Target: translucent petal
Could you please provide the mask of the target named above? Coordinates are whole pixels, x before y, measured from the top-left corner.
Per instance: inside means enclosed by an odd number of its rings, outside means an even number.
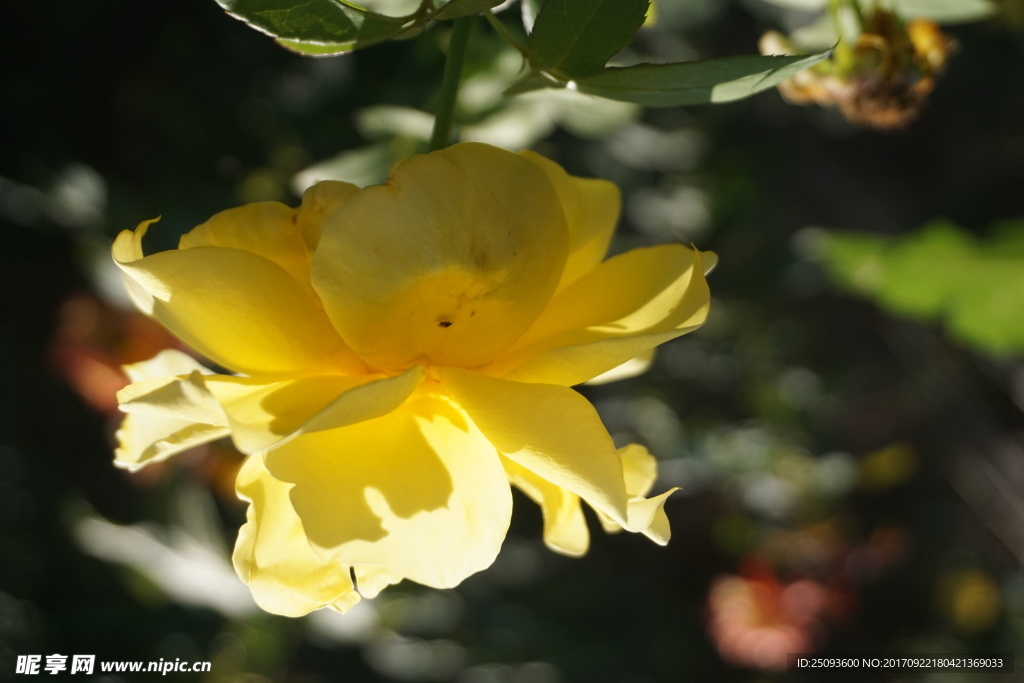
[[[203,366],[193,357],[177,349],[164,349],[148,360],[121,366],[132,382],[139,382],[144,380],[191,374],[194,370],[204,374],[212,374],[213,371]]]
[[[475,372],[445,367],[439,371],[441,383],[455,398],[488,439],[502,455],[554,485],[580,496],[593,507],[626,526],[626,497],[621,460],[605,428],[590,403],[572,389],[558,386],[520,383],[485,376]]]
[[[669,541],[671,536],[669,520],[663,509],[666,500],[679,488],[673,488],[652,498],[629,501],[627,508],[628,529],[639,531],[660,545],[666,545]]]
[[[622,461],[625,486],[629,500],[627,507],[628,528],[641,532],[660,545],[666,545],[671,537],[669,521],[663,509],[666,499],[679,488],[673,488],[660,495],[647,499],[643,498],[653,486],[657,477],[657,461],[642,445],[630,444],[618,450]],[[612,533],[621,530],[622,526],[598,510],[599,520],[607,532]]]
[[[665,245],[625,253],[607,260],[558,294],[516,345],[483,370],[489,374],[502,376],[519,381],[571,385],[586,381],[612,369],[664,342],[697,328],[705,322],[710,306],[710,293],[702,271],[700,253],[679,245]]]
[[[115,450],[115,465],[131,471],[136,471],[149,464],[161,461],[190,449],[216,440],[229,435],[230,429],[225,425],[198,424],[184,420],[167,419],[158,421],[147,415],[128,414],[124,418],[115,436],[118,444]]]
[[[493,563],[506,533],[511,513],[511,492],[497,453],[460,407],[427,382],[399,409],[384,416],[339,429],[303,435],[268,453],[267,466],[276,477],[296,484],[290,495],[311,543],[323,556],[348,565],[381,567],[388,582],[400,576],[437,588],[451,587]]]
[[[357,565],[353,570],[358,590],[361,595],[368,599],[374,598],[385,588],[400,582],[404,577],[384,568],[365,565]]]
[[[328,221],[313,260],[313,282],[332,321],[348,344],[373,368],[384,370],[404,369],[415,363],[472,367],[486,363],[516,340],[527,329],[551,297],[564,269],[568,239],[564,215],[552,184],[538,165],[507,151],[480,144],[467,143],[405,161],[397,167],[387,185],[365,188]]]
[[[638,376],[646,372],[650,367],[653,361],[654,355],[654,349],[649,349],[640,355],[629,360],[624,363],[609,370],[585,382],[589,386],[597,386]]]
[[[311,186],[304,192],[297,219],[298,228],[303,241],[310,253],[314,252],[319,243],[320,237],[327,221],[347,204],[360,190],[359,186],[339,181],[322,181]]]
[[[179,243],[179,250],[205,246],[225,247],[247,251],[262,257],[278,265],[290,275],[295,282],[307,291],[311,298],[316,298],[310,283],[310,257],[297,225],[297,210],[277,202],[263,202],[249,204],[220,212],[181,237]]]
[[[246,523],[240,528],[232,560],[237,573],[249,587],[257,603],[268,612],[292,617],[301,616],[326,605],[345,612],[361,599],[351,580],[349,567],[321,559],[309,545],[300,519],[293,509],[289,497],[290,485],[279,481],[269,474],[260,455],[249,456],[238,475],[237,486],[239,497],[250,502]]]
[[[544,542],[550,549],[563,554],[577,557],[585,554],[589,546],[589,532],[580,502],[579,496],[549,482],[527,469],[503,456],[502,461],[511,483],[521,490],[541,507],[544,521]]]
[[[115,465],[134,471],[153,462],[157,462],[196,446],[227,436],[229,432],[227,419],[220,407],[206,389],[202,373],[208,371],[184,353],[174,350],[165,350],[150,360],[126,366],[126,371],[135,382],[118,393],[119,405],[126,415],[116,435],[118,443],[115,453]],[[170,373],[181,373],[181,376],[166,376]]]
[[[637,444],[630,444],[618,450],[618,452],[622,460],[625,486],[627,495],[633,498],[645,496],[652,488],[657,477],[657,460],[644,446]]]
[[[202,246],[142,256],[141,239],[149,222],[140,225],[136,231],[122,231],[113,247],[114,259],[127,275],[134,301],[183,341],[219,364],[239,372],[254,374],[319,369],[352,373],[366,372],[364,367],[337,335],[319,304],[279,265],[250,251],[226,247]]]
[[[307,433],[334,429],[381,416],[397,408],[412,394],[426,374],[421,366],[415,366],[404,373],[390,377],[379,375],[345,376],[341,374],[282,378],[217,376],[207,378],[206,383],[210,391],[222,405],[230,421],[233,441],[241,451],[250,453],[281,445],[286,440]]]
[[[554,185],[565,213],[569,232],[569,253],[558,287],[559,291],[595,267],[604,259],[619,217],[621,206],[621,194],[614,184],[604,180],[579,178],[568,175],[559,165],[531,151],[525,151],[520,154],[539,166]]]

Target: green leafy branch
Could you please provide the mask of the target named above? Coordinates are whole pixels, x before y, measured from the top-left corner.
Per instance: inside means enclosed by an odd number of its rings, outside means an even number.
[[[649,11],[649,0],[522,0],[523,25],[529,36],[524,44],[491,11],[501,0],[424,0],[413,14],[400,17],[384,16],[343,0],[216,0],[229,14],[274,37],[283,46],[307,56],[333,56],[392,39],[416,34],[432,22],[458,19],[483,13],[497,33],[522,54],[529,71],[505,91],[508,96],[545,88],[567,88],[598,97],[655,107],[719,103],[741,99],[771,87],[827,57],[828,51],[806,56],[766,56],[750,55],[713,60],[659,64],[641,64],[623,67],[607,66],[608,61],[631,43]]]

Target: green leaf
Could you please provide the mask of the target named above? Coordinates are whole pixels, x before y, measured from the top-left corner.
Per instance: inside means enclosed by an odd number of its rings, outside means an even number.
[[[511,96],[547,88],[559,88],[564,87],[564,84],[545,75],[531,72],[519,79],[505,90],[503,94],[507,96]]]
[[[521,12],[523,24],[525,29],[528,33],[532,32],[536,18],[539,13],[543,0],[521,0]]]
[[[402,32],[408,22],[405,18],[386,17],[363,10],[337,0],[215,0],[225,11],[256,29],[277,38],[282,45],[299,52],[319,56],[338,54],[385,40]],[[324,46],[324,50],[318,50],[317,45]]]
[[[935,222],[908,236],[892,237],[863,233],[828,233],[816,242],[815,253],[833,276],[846,287],[895,313],[927,321],[941,319],[953,336],[981,350],[993,353],[1024,352],[1024,225],[1024,221],[1002,225],[988,240],[981,241],[955,226],[945,222]]]
[[[292,41],[280,39],[275,40],[281,46],[289,50],[305,56],[314,57],[324,57],[341,55],[346,54],[354,50],[357,46],[354,41],[343,43],[309,43],[298,41]]]
[[[581,92],[609,99],[631,102],[653,107],[689,105],[729,102],[747,97],[772,87],[800,71],[817,63],[829,55],[829,51],[806,56],[738,56],[705,61],[662,64],[644,64],[622,68],[610,67],[575,81],[575,88]]]
[[[530,61],[535,70],[552,72],[571,78],[585,75],[599,69],[628,44],[643,23],[649,0],[545,0],[535,20],[529,42]]]
[[[440,9],[433,17],[434,19],[443,20],[453,19],[474,14],[488,10],[500,4],[504,0],[451,0]]]

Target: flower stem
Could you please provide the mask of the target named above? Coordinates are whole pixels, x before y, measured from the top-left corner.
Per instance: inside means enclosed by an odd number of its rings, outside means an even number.
[[[528,57],[528,49],[524,44],[511,34],[502,22],[490,10],[486,10],[483,14],[486,20],[497,33],[523,56]]]
[[[866,22],[865,14],[860,4],[859,0],[848,0],[847,4],[851,9],[856,17],[857,21],[861,28],[863,28]]]
[[[854,56],[852,47],[844,35],[842,13],[844,6],[848,6],[844,0],[829,0],[829,12],[838,41],[835,48],[834,63],[839,76],[847,76],[853,67]]]
[[[430,151],[441,149],[449,145],[457,96],[465,55],[475,16],[469,15],[455,20],[451,35],[442,81],[435,113],[435,120],[430,145]]]

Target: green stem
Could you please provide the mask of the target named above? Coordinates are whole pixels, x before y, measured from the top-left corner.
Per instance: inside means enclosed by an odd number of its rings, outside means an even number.
[[[857,19],[859,26],[863,28],[866,20],[864,12],[859,0],[848,0],[847,4],[854,13]]]
[[[492,11],[488,10],[483,13],[486,20],[497,33],[508,43],[525,57],[528,57],[528,48],[514,36],[509,31],[502,21],[495,16]]]
[[[465,55],[475,16],[469,15],[455,20],[449,43],[449,47],[435,113],[435,120],[430,145],[430,151],[442,149],[450,144],[450,139],[456,101]]]
[[[852,47],[845,39],[843,32],[843,28],[841,16],[842,8],[846,3],[842,0],[830,0],[829,5],[829,11],[838,40],[834,53],[834,63],[839,76],[845,76],[852,70],[854,58]]]

